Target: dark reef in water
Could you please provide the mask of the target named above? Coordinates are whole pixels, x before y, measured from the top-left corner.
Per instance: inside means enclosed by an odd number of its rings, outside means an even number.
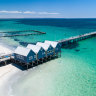
[[[16,41],[20,41],[18,39],[14,39]]]
[[[78,52],[81,50],[77,49],[74,51]]]
[[[30,44],[36,45],[37,42],[33,43],[23,42],[19,42],[19,44],[26,47],[29,43]]]
[[[19,44],[23,46],[27,46],[29,44],[26,42],[19,42]]]
[[[19,42],[19,44],[26,47],[29,43],[28,42],[24,42],[20,41],[19,40],[15,38],[14,40]],[[29,44],[34,44],[35,45],[37,43],[31,43]]]
[[[84,49],[88,49],[86,48],[81,48]]]
[[[96,29],[96,23],[93,22],[96,22],[96,19],[75,19],[77,18],[73,19],[67,19],[61,18],[63,19],[59,18],[45,18],[47,19],[43,18],[42,19],[40,18],[33,18],[35,19],[29,18],[31,19],[17,19],[17,21],[15,20],[17,23],[18,24],[22,24],[36,26],[51,26],[62,27],[66,27],[74,29],[79,29],[77,28],[81,29],[79,28],[83,29],[81,28],[88,28],[86,29],[90,28],[88,29],[92,28],[90,29]]]
[[[37,45],[36,44],[37,42],[41,42],[39,41],[35,42],[35,43],[23,42],[15,38],[14,40],[19,42],[19,44],[25,47],[29,44]]]
[[[63,48],[66,49],[73,49],[78,47],[79,45],[77,42],[75,43],[69,44],[65,46],[61,47]]]
[[[34,44],[35,45],[37,43],[33,43],[23,42],[19,42],[19,44],[26,47],[28,44]]]

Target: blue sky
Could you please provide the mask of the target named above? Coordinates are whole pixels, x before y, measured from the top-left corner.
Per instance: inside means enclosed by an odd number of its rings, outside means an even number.
[[[0,0],[0,18],[96,18],[96,0]]]

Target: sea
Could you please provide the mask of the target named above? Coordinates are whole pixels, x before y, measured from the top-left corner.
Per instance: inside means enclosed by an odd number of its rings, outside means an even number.
[[[8,94],[6,96],[96,96],[96,37],[92,37],[94,38],[87,39],[76,43],[66,48],[62,47],[61,57],[59,58],[54,59],[33,68],[31,68],[27,71],[22,71],[17,74],[16,74],[14,78],[10,78],[7,88],[4,90],[4,94]],[[49,19],[50,18],[44,19],[35,18],[33,19],[0,19],[0,32],[7,32],[12,31],[15,33],[0,33],[0,36],[7,35],[21,34],[32,33],[30,32],[15,32],[13,31],[32,30],[37,30],[42,32],[46,32],[46,34],[38,35],[22,36],[8,37],[4,37],[0,38],[0,43],[10,47],[10,48],[14,49],[18,46],[22,46],[26,47],[28,43],[29,44],[34,44],[39,41],[39,42],[43,42],[45,40],[50,40],[55,41],[69,38],[75,36],[96,31],[96,20],[95,18],[91,19],[90,18],[86,19],[63,19],[59,18],[53,19],[55,18]],[[4,96],[1,93],[0,96]]]

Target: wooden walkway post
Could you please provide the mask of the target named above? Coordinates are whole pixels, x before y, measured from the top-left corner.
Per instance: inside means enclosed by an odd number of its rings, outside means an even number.
[[[60,58],[61,56],[61,49],[60,51]]]
[[[32,68],[33,66],[33,61],[31,66]]]
[[[29,64],[29,63],[27,63],[27,70],[28,72]]]
[[[37,66],[39,61],[37,58]]]
[[[5,59],[5,62],[4,60],[6,66],[7,62]]]
[[[42,59],[42,64],[43,62],[43,57]]]

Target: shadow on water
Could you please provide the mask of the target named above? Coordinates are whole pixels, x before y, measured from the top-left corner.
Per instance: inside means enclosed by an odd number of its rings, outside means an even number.
[[[79,49],[75,49],[76,53],[77,52],[81,51]]]
[[[66,45],[63,45],[62,48],[65,49],[73,49],[78,47],[79,45],[77,42],[75,43],[70,44]],[[77,49],[77,51],[78,51],[78,50]]]

